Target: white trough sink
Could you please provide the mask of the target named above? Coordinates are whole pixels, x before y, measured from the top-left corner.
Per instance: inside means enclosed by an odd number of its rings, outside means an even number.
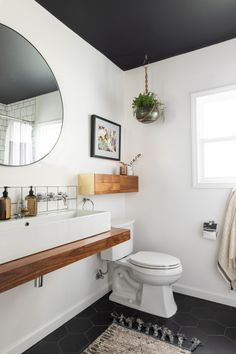
[[[65,244],[69,243],[104,232],[111,230],[111,217],[110,212],[102,211],[95,211],[73,210],[75,211],[58,212],[45,215],[40,215],[35,217],[31,217],[0,222],[0,264],[43,251]]]

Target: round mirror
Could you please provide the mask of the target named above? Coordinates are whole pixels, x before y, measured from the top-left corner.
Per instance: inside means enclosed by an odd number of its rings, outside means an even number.
[[[61,96],[57,82],[49,66],[42,56],[34,46],[17,32],[4,25],[0,24],[0,46],[1,50],[0,61],[0,164],[8,166],[22,166],[31,164],[40,160],[46,156],[55,146],[59,138],[61,132],[63,121],[63,108]]]

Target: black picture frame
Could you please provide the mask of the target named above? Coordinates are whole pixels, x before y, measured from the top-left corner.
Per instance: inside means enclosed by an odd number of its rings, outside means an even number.
[[[93,157],[120,161],[121,149],[121,125],[109,120],[93,114],[92,116],[91,114],[91,137],[90,156]],[[103,128],[108,129],[108,131],[114,128],[114,132],[118,132],[118,136],[115,142],[117,145],[117,150],[119,151],[114,152],[110,151],[106,151],[98,148],[98,132],[97,128],[99,123],[103,123]]]

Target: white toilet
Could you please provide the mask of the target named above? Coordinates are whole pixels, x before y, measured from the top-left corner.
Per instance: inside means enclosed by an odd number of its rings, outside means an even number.
[[[173,256],[159,252],[141,251],[133,254],[133,232],[134,220],[122,219],[111,222],[113,227],[130,229],[131,236],[130,240],[101,252],[102,259],[114,262],[112,281],[112,292],[110,296],[110,300],[139,310],[163,317],[168,318],[174,315],[177,311],[177,307],[173,296],[172,285],[181,277],[182,271],[182,266],[180,260]]]

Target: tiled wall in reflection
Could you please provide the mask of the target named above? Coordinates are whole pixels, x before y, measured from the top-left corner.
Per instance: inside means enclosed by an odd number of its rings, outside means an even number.
[[[35,196],[39,196],[38,205],[38,213],[45,213],[49,212],[70,209],[77,209],[77,186],[34,186],[33,188]],[[29,187],[18,187],[14,186],[8,188],[8,194],[11,199],[12,209],[12,217],[16,216],[19,212],[19,209],[25,205],[26,205],[26,197],[29,193]],[[66,194],[66,205],[64,200],[56,200],[58,195],[61,193]],[[3,185],[0,189],[0,195],[3,190]]]

